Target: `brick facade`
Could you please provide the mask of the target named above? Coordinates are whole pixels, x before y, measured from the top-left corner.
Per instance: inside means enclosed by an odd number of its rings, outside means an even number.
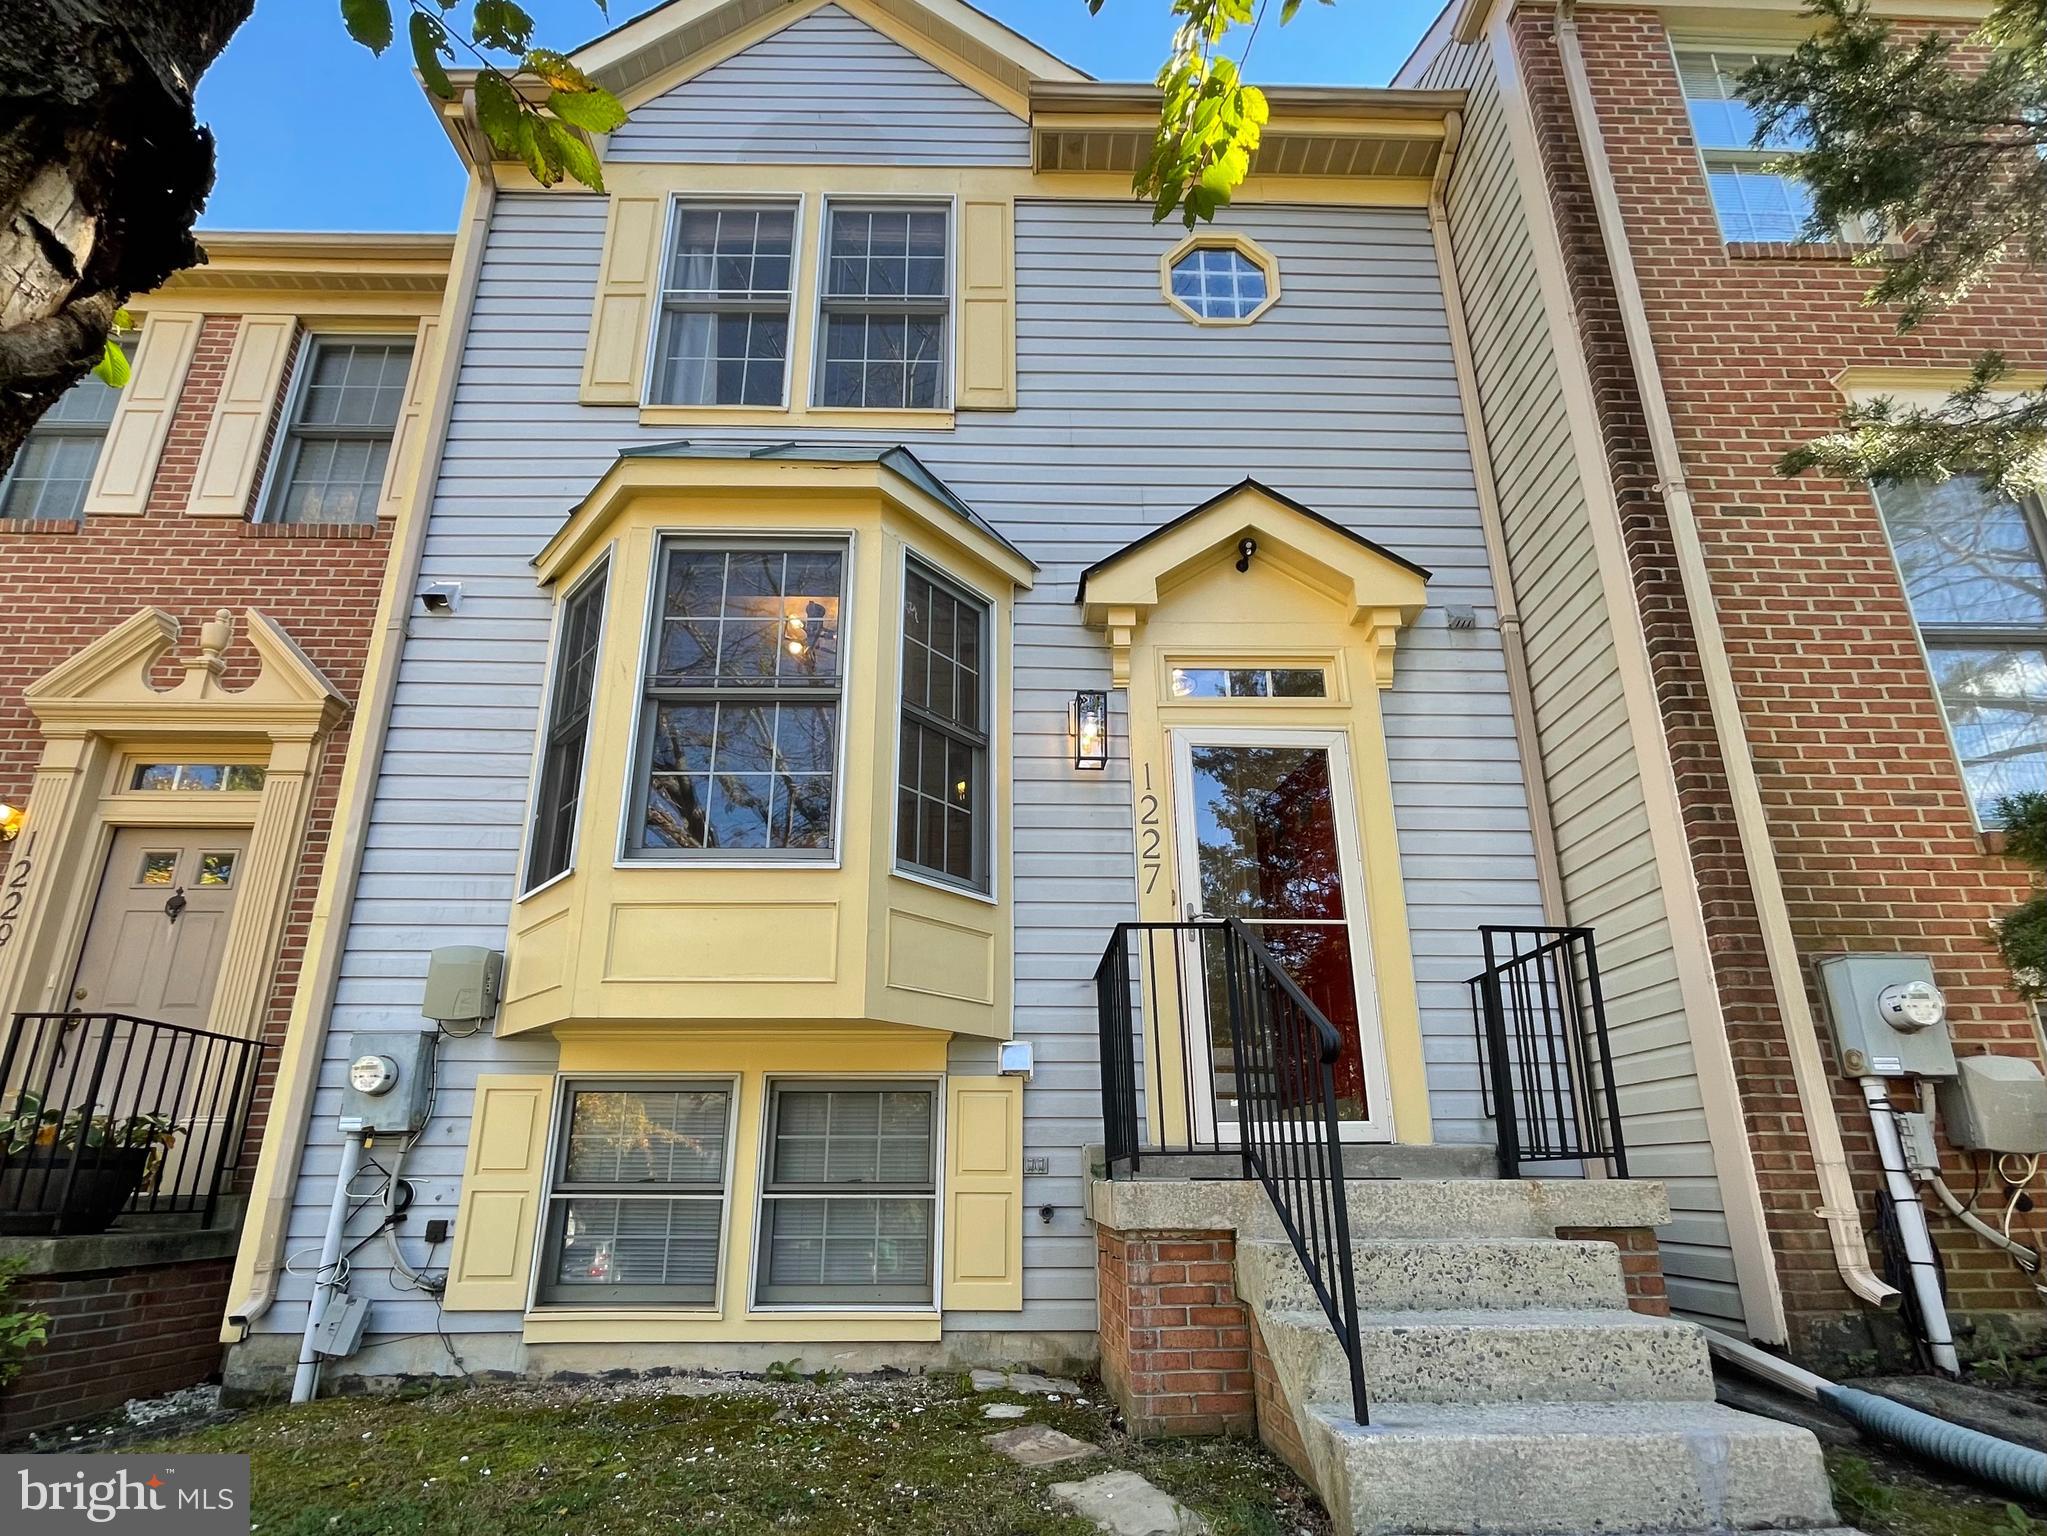
[[[1235,1287],[1235,1236],[1227,1231],[1126,1233],[1097,1229],[1100,1370],[1132,1433],[1140,1435],[1250,1434],[1255,1416],[1248,1308],[1237,1298]]]
[[[1653,1227],[1633,1228],[1562,1228],[1555,1233],[1559,1239],[1601,1241],[1613,1244],[1619,1251],[1624,1283],[1630,1309],[1649,1316],[1668,1317],[1672,1313],[1662,1264],[1658,1234]]]
[[[183,625],[183,638],[152,676],[159,687],[176,685],[203,623],[219,609],[257,609],[279,625],[351,704],[358,698],[390,543],[390,524],[280,525],[253,521],[264,465],[243,518],[192,516],[185,510],[241,320],[235,312],[205,314],[141,515],[92,514],[78,522],[0,522],[0,606],[9,616],[9,644],[0,656],[0,802],[25,804],[44,741],[22,698],[26,686],[147,606],[163,609]],[[26,1277],[14,1293],[21,1308],[51,1315],[50,1340],[31,1357],[28,1373],[0,1398],[0,1437],[72,1421],[126,1400],[196,1383],[217,1372],[222,1357],[218,1334],[232,1261],[209,1258],[147,1267]],[[315,771],[310,809],[287,896],[288,909],[262,1012],[262,1036],[274,1046],[286,1032],[337,799],[351,722],[346,716],[327,738]],[[253,1101],[242,1178],[246,1181],[266,1120],[276,1053],[271,1051]],[[240,632],[226,653],[225,687],[244,688],[258,670],[255,650]],[[273,451],[292,384],[288,366],[273,403],[265,453]]]
[[[1814,957],[1845,950],[1926,951],[1949,999],[1957,1049],[2037,1054],[2041,1041],[2031,1010],[2011,992],[1986,925],[2030,892],[2026,869],[1990,852],[1976,825],[1873,497],[1864,485],[1776,475],[1777,457],[1832,425],[1843,402],[1832,380],[1852,366],[1965,368],[1981,351],[1999,347],[2021,368],[2042,365],[2047,293],[2037,274],[2011,276],[1901,339],[1887,314],[1861,304],[1872,275],[1849,265],[1847,248],[1722,243],[1663,23],[1654,11],[1583,10],[1579,29],[1678,437],[1808,986]],[[1816,1209],[1817,1186],[1684,607],[1647,437],[1546,9],[1521,9],[1512,20],[1615,487],[1716,974],[1796,1348],[1853,1350],[1868,1313],[1840,1284]],[[2007,1262],[1940,1217],[1936,1226],[1957,1314],[2038,1313],[2037,1300]],[[1851,1080],[1835,1078],[1836,1103],[1860,1190],[1874,1191],[1878,1176],[1865,1110]]]
[[[231,1277],[232,1259],[220,1258],[182,1264],[117,1269],[93,1273],[24,1279],[8,1294],[9,1309],[41,1313],[50,1319],[46,1343],[33,1354],[30,1371],[0,1394],[0,1445],[115,1409],[130,1398],[155,1396],[203,1381],[218,1368],[221,1348],[218,1338],[222,1304]]]

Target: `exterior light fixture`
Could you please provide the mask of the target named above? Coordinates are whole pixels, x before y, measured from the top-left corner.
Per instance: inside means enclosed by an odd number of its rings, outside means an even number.
[[[1100,690],[1081,690],[1076,693],[1070,707],[1069,730],[1073,744],[1075,769],[1105,770],[1109,760],[1109,710],[1107,692]]]
[[[11,842],[20,834],[26,814],[21,808],[5,803],[0,803],[0,842]]]

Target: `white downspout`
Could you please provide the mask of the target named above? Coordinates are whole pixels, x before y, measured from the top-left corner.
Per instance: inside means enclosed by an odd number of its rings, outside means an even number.
[[[1960,1368],[1942,1291],[1940,1270],[1924,1208],[1909,1172],[1894,1108],[1889,1101],[1886,1080],[1879,1076],[1864,1076],[1859,1081],[1869,1112],[1885,1180],[1886,1192],[1895,1214],[1924,1331],[1936,1368],[1951,1377],[1959,1376]]]
[[[1557,0],[1554,30],[1567,85],[1568,119],[1584,157],[1599,230],[1621,316],[1688,615],[1693,628],[1715,741],[1726,775],[1739,841],[1752,886],[1765,955],[1820,1190],[1818,1215],[1827,1228],[1837,1269],[1849,1291],[1868,1304],[1894,1310],[1902,1296],[1871,1269],[1825,1060],[1807,997],[1789,915],[1697,524],[1594,97],[1575,25],[1573,0]]]

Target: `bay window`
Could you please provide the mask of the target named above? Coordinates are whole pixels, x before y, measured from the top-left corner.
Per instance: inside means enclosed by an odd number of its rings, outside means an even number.
[[[931,1305],[936,1209],[936,1090],[921,1084],[816,1084],[798,1081],[770,1085],[767,1167],[763,1187],[756,1303],[767,1305]]]
[[[558,632],[553,683],[540,767],[526,884],[530,890],[569,869],[578,820],[608,581],[608,566],[602,566],[581,582],[565,601]]]
[[[1981,822],[1994,823],[1999,799],[2025,790],[2047,790],[2047,531],[2038,502],[2003,495],[1972,475],[1938,483],[1893,483],[1878,487],[1877,496],[1973,803]]]
[[[827,859],[833,854],[842,690],[840,631],[846,560],[845,545],[826,541],[671,538],[663,544],[658,563],[628,853],[640,857],[703,859],[772,855],[776,858]]]

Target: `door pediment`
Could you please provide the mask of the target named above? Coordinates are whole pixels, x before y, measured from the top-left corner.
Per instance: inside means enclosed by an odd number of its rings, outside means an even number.
[[[1130,686],[1130,654],[1142,625],[1180,605],[1204,603],[1214,584],[1257,570],[1260,580],[1275,571],[1333,607],[1342,623],[1366,631],[1379,686],[1391,686],[1394,648],[1399,631],[1416,620],[1426,602],[1428,571],[1394,552],[1254,480],[1248,479],[1136,540],[1083,573],[1076,596],[1089,625],[1105,632],[1111,646],[1115,686]]]

